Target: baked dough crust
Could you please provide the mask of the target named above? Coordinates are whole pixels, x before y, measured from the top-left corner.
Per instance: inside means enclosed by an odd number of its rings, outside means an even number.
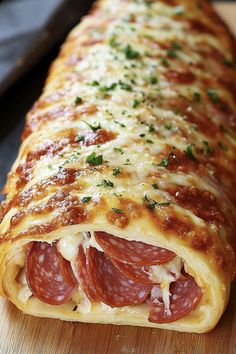
[[[2,206],[0,261],[0,292],[25,313],[41,317],[52,317],[70,321],[122,324],[203,333],[215,327],[226,307],[230,292],[230,284],[235,274],[234,239],[235,202],[236,196],[234,186],[236,139],[235,71],[233,65],[236,44],[229,32],[207,1],[183,1],[141,1],[104,0],[97,2],[90,14],[71,32],[51,68],[43,93],[28,114],[19,155],[9,174],[5,190],[7,197]],[[75,302],[57,306],[45,304],[33,296],[24,301],[19,296],[22,286],[17,277],[24,265],[27,245],[31,240],[53,242],[68,234],[74,235],[86,231],[105,231],[118,237],[140,241],[168,249],[183,259],[186,271],[194,277],[203,294],[197,308],[188,315],[174,323],[158,324],[149,322],[147,305],[110,309],[100,304],[92,304],[91,310],[86,312],[73,311]]]

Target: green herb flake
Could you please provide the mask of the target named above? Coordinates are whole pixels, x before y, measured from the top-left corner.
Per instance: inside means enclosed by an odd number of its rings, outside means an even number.
[[[170,49],[166,51],[166,53],[169,58],[173,58],[174,59],[178,58],[176,51],[174,49]]]
[[[197,160],[193,152],[193,145],[188,145],[186,149],[184,151],[189,158],[190,159],[193,161],[197,161]]]
[[[117,83],[113,83],[109,86],[101,86],[99,89],[100,92],[103,93],[104,93],[115,90],[117,86]]]
[[[222,151],[226,152],[227,150],[228,152],[228,148],[223,142],[219,141],[218,144]]]
[[[201,94],[198,92],[194,92],[193,95],[193,102],[200,102],[201,100]]]
[[[115,146],[114,151],[123,155],[124,153],[123,149],[121,148],[116,148]]]
[[[145,133],[141,133],[139,136],[139,137],[143,138],[147,135]]]
[[[224,58],[223,63],[224,65],[229,67],[233,67],[233,60],[226,58]]]
[[[112,174],[113,176],[117,176],[122,172],[122,168],[114,168]]]
[[[160,58],[161,63],[166,67],[169,67],[169,62],[166,58],[162,57],[163,58]]]
[[[154,128],[153,124],[148,125],[149,129],[148,128],[149,133],[151,133],[155,132],[155,128]]]
[[[155,143],[150,139],[146,139],[146,142],[150,144],[151,144]]]
[[[113,211],[118,214],[124,213],[124,211],[120,209],[116,208],[112,208]]]
[[[109,180],[105,180],[105,179],[101,181],[97,186],[99,186],[107,188],[112,188],[114,187],[114,183]]]
[[[126,127],[124,124],[119,122],[115,120],[114,123],[118,125],[123,128]]]
[[[103,156],[101,155],[96,156],[96,153],[94,152],[92,153],[88,156],[87,157],[86,162],[92,165],[93,165],[97,166],[102,164],[103,162]]]
[[[146,203],[149,209],[155,209],[156,207],[165,206],[169,206],[170,204],[170,202],[158,202],[152,199],[149,199],[147,195],[145,195],[144,199],[144,203]]]
[[[141,104],[141,101],[140,101],[136,99],[133,101],[133,106],[131,107],[136,108]]]
[[[165,127],[167,130],[171,130],[173,128],[173,124],[174,123],[170,122],[166,124]]]
[[[77,135],[76,140],[77,142],[81,142],[85,140],[85,136],[81,135]]]
[[[215,104],[219,103],[220,100],[219,99],[218,94],[216,90],[217,89],[211,88],[207,90],[207,94],[210,99],[211,100],[213,104]]]
[[[93,81],[87,85],[94,87],[99,86],[99,82],[97,81]]]
[[[168,157],[164,159],[158,164],[158,166],[163,167],[167,167],[168,166],[170,161],[169,157]]]
[[[81,104],[83,101],[81,97],[77,96],[75,99],[74,104],[77,105]]]
[[[109,45],[114,48],[115,47],[119,46],[119,42],[117,42],[117,40],[115,36],[112,36],[109,41]]]
[[[182,47],[179,43],[175,42],[172,42],[172,46],[171,44],[173,50],[181,50],[182,48]]]
[[[179,115],[180,114],[180,110],[178,106],[177,108],[174,109],[173,112],[175,115]]]
[[[157,190],[158,188],[159,190],[159,187],[157,183],[153,183],[152,186],[153,188]]]
[[[132,86],[128,84],[121,81],[119,81],[119,84],[121,89],[127,91],[131,91],[129,92],[133,91]]]
[[[85,204],[83,203],[87,203],[93,198],[91,197],[83,197],[81,200],[82,203]]]
[[[89,126],[92,131],[95,132],[98,130],[102,129],[101,125],[100,124],[100,123],[96,125],[89,124],[88,122],[84,121],[83,122],[88,126]]]
[[[154,85],[158,83],[158,81],[156,77],[155,76],[151,76],[149,80],[149,83],[152,85]]]
[[[204,146],[205,148],[205,152],[208,154],[210,154],[214,152],[214,150],[210,145],[208,141],[203,141]]]
[[[140,57],[140,53],[134,50],[130,44],[128,44],[123,50],[124,55],[125,53],[126,58],[130,60],[137,59]]]

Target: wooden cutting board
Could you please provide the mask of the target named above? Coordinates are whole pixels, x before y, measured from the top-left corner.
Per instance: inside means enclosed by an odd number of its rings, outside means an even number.
[[[120,354],[199,354],[236,354],[236,283],[234,283],[231,294],[230,302],[226,311],[216,329],[210,333],[204,335],[186,334],[168,331],[145,328],[122,326],[103,325],[77,324],[63,322],[58,320],[34,318],[30,316],[24,315],[19,311],[10,303],[4,299],[0,299],[0,308],[1,312],[0,321],[1,340],[0,341],[0,354]],[[218,3],[217,8],[221,14],[231,26],[236,35],[236,4],[224,4]]]

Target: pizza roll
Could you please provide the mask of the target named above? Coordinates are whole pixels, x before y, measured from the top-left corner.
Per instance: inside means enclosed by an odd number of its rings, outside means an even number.
[[[104,0],[97,2],[89,15],[71,32],[51,68],[43,93],[28,114],[19,155],[10,172],[5,189],[6,199],[1,208],[0,285],[1,293],[25,313],[37,316],[58,318],[62,320],[153,327],[188,332],[207,332],[217,324],[227,304],[230,292],[230,285],[235,273],[234,237],[236,192],[234,186],[236,142],[235,138],[236,116],[234,53],[235,43],[229,31],[206,1],[168,0],[164,1],[132,0]]]

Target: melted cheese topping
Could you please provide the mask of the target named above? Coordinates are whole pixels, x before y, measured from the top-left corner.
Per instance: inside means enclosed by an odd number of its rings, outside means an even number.
[[[6,188],[8,195],[3,209],[4,219],[0,226],[0,233],[5,241],[32,237],[42,239],[52,232],[56,232],[66,226],[77,225],[108,225],[124,234],[133,230],[142,230],[143,239],[149,230],[153,239],[181,245],[180,249],[188,250],[227,279],[232,279],[235,268],[235,258],[230,244],[235,216],[236,193],[234,188],[236,141],[235,129],[236,113],[234,93],[235,71],[233,67],[232,42],[227,31],[204,1],[200,7],[197,1],[182,0],[176,1],[177,7],[162,1],[129,0],[103,0],[94,12],[73,30],[54,65],[42,95],[27,117],[27,124],[24,134],[25,139],[18,158],[10,174]],[[80,236],[75,240],[60,241],[59,248],[64,257],[72,263],[81,240]],[[161,277],[163,300],[168,311],[168,289],[171,276],[166,269],[157,272],[152,268],[152,276]],[[93,240],[83,242],[84,248],[90,243],[97,247]]]
[[[76,311],[84,313],[89,313],[92,308],[92,304],[84,292],[80,284],[80,280],[78,277],[78,273],[75,265],[76,263],[76,258],[78,254],[78,247],[82,244],[85,251],[89,247],[96,247],[101,253],[103,250],[98,243],[97,243],[93,232],[85,232],[70,236],[70,235],[62,237],[57,244],[57,249],[64,258],[70,262],[75,276],[78,281],[78,290],[73,295],[72,301],[76,303]],[[161,298],[165,306],[165,310],[167,314],[170,314],[169,304],[170,306],[170,296],[169,287],[171,283],[179,279],[183,263],[180,257],[176,256],[173,260],[162,265],[152,266],[149,267],[149,275],[153,283],[158,283],[158,286],[154,285],[151,292],[151,298],[154,303],[158,303]],[[21,286],[18,295],[18,299],[24,303],[33,295],[28,286],[24,268],[22,268],[18,275],[17,280]],[[103,303],[105,311],[113,308]]]

